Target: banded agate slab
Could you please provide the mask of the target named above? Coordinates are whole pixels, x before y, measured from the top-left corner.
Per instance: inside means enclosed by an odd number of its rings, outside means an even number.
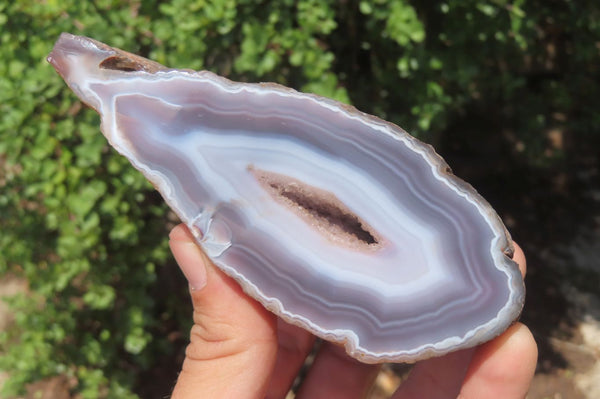
[[[147,177],[190,230],[214,264],[236,280],[250,296],[288,322],[296,324],[325,339],[345,345],[348,354],[364,362],[410,362],[477,345],[500,334],[519,316],[524,298],[524,286],[516,263],[512,261],[512,241],[501,221],[489,204],[469,185],[455,177],[435,151],[396,126],[329,99],[302,93],[274,84],[239,84],[205,71],[175,70],[87,38],[63,33],[47,59],[81,99],[100,113],[102,131],[112,146]]]

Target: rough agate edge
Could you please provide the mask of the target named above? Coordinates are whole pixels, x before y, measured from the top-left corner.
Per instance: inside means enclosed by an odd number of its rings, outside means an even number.
[[[48,59],[78,97],[102,115],[101,129],[111,145],[143,173],[192,232],[214,264],[236,280],[246,292],[284,320],[304,328],[323,339],[343,344],[349,355],[363,362],[411,362],[478,345],[499,335],[519,316],[524,300],[524,286],[516,263],[512,261],[512,240],[492,207],[469,185],[453,175],[443,159],[431,147],[416,140],[400,128],[335,101],[272,84],[239,84],[205,71],[175,70],[84,37],[62,34]]]

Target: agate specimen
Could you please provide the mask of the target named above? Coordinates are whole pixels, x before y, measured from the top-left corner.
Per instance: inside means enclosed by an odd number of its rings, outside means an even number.
[[[84,37],[62,34],[48,59],[79,98],[101,114],[101,130],[113,147],[132,162],[160,192],[167,203],[187,225],[214,264],[236,280],[250,296],[288,322],[298,325],[325,339],[344,345],[349,355],[364,362],[410,362],[477,345],[500,334],[519,316],[524,298],[524,286],[516,263],[512,261],[512,240],[493,208],[469,185],[453,175],[440,156],[400,128],[335,101],[273,84],[239,84],[205,71],[175,70]]]

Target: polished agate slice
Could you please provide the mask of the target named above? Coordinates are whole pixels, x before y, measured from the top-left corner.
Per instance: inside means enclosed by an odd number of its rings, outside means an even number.
[[[364,362],[410,362],[477,345],[500,334],[520,315],[524,297],[524,286],[516,263],[512,261],[512,241],[501,221],[489,204],[469,185],[454,176],[444,161],[432,149],[396,126],[332,100],[271,84],[236,83],[206,71],[175,70],[87,38],[63,33],[48,59],[75,93],[102,116],[101,129],[111,145],[147,177],[190,230],[214,264],[238,282],[247,293],[284,320],[304,328],[318,336],[344,345],[349,355]]]

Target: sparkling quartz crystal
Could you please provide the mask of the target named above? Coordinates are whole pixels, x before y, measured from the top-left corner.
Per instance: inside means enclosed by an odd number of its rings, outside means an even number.
[[[48,59],[77,95],[102,116],[101,130],[112,146],[142,172],[191,231],[214,264],[237,281],[250,296],[288,322],[296,324],[325,339],[345,345],[348,354],[364,362],[411,362],[480,344],[502,333],[519,315],[524,301],[524,286],[516,263],[512,261],[512,240],[493,208],[468,184],[457,178],[434,150],[396,126],[332,100],[271,84],[236,83],[206,71],[175,70],[84,37],[62,34]]]

